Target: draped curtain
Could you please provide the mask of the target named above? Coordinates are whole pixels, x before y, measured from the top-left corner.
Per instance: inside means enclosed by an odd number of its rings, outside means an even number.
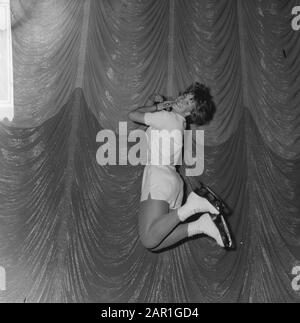
[[[291,29],[291,10],[298,4],[296,0],[84,0],[11,0],[14,62],[15,119],[13,124],[0,123],[0,263],[7,271],[7,290],[0,293],[0,301],[7,302],[299,302],[300,296],[292,287],[292,269],[300,264],[299,192],[300,132],[300,34]],[[209,185],[224,198],[234,212],[229,220],[237,243],[237,251],[227,253],[207,238],[193,239],[160,253],[151,253],[142,246],[138,237],[137,223],[143,166],[99,166],[96,161],[96,134],[105,128],[118,132],[119,121],[128,121],[127,112],[146,103],[148,95],[157,92],[173,97],[194,81],[206,83],[211,89],[218,112],[212,123],[205,127],[205,173],[198,177],[186,177],[183,166],[181,170],[188,192],[202,181]],[[129,122],[128,129],[134,129],[138,126]]]

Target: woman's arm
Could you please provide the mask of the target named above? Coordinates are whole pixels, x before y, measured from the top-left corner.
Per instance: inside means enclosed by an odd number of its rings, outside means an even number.
[[[152,113],[158,111],[158,105],[150,105],[152,106],[148,106],[140,107],[137,109],[133,111],[128,114],[128,117],[131,121],[143,124],[145,124],[144,119],[145,112],[146,113]]]
[[[146,104],[146,106],[152,106],[156,103],[161,103],[165,101],[164,97],[162,95],[155,93],[151,95],[150,95]]]
[[[144,117],[145,113],[151,113],[163,110],[166,107],[161,105],[162,102],[163,104],[164,99],[162,95],[156,94],[152,94],[148,99],[147,104],[146,106],[140,107],[137,109],[133,111],[128,114],[128,118],[134,122],[144,124]]]
[[[158,112],[164,110],[171,109],[174,103],[175,102],[170,101],[167,101],[160,103],[147,107],[148,106],[138,108],[134,111],[133,111],[128,114],[128,118],[133,121],[139,123],[146,124],[145,121],[145,114],[147,113],[151,113]]]

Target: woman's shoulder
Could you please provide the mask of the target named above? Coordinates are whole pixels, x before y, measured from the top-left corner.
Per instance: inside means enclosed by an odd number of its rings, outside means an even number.
[[[179,126],[185,129],[187,124],[186,122],[186,118],[185,118],[181,115],[173,111],[169,112],[173,115],[172,116],[176,121],[178,125],[181,125]]]
[[[185,124],[184,126],[185,118],[179,115],[173,111],[169,111],[163,110],[157,112],[151,113],[147,113],[145,116],[145,123],[155,129],[175,130],[177,129],[180,130],[184,130]]]

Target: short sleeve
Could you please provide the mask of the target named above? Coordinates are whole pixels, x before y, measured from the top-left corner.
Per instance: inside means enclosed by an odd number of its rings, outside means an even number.
[[[174,126],[174,121],[172,117],[169,112],[163,110],[163,111],[156,112],[152,113],[145,113],[144,118],[145,124],[152,127],[156,129],[166,129],[173,128]]]

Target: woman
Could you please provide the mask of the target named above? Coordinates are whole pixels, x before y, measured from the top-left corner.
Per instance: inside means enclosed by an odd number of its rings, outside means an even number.
[[[150,161],[145,167],[142,186],[141,203],[139,218],[139,233],[141,241],[146,248],[152,251],[158,251],[174,245],[184,239],[200,234],[205,234],[214,239],[220,247],[227,247],[219,220],[215,221],[219,215],[219,211],[206,199],[193,192],[189,195],[186,203],[182,205],[184,183],[176,169],[182,152],[183,144],[182,136],[188,122],[200,125],[206,124],[212,120],[216,109],[208,88],[202,84],[195,82],[174,102],[169,101],[163,102],[162,96],[156,96],[155,101],[161,102],[140,108],[128,114],[132,121],[150,126],[147,131],[148,143],[148,151],[151,151],[151,156],[156,155],[162,160],[167,161],[172,159],[172,162],[158,164]],[[172,153],[167,149],[162,149],[161,145],[157,142],[158,138],[152,135],[154,130],[166,130],[170,132],[176,130],[175,143]],[[205,213],[196,221],[189,223],[183,223],[189,218],[196,213]]]

